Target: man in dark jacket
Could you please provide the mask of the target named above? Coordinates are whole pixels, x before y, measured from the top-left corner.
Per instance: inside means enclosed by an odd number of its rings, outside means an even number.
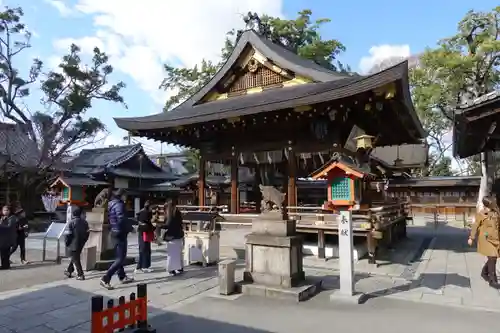
[[[82,216],[82,210],[78,207],[74,207],[72,213],[72,218],[68,224],[68,233],[66,236],[66,245],[70,253],[71,261],[65,273],[68,278],[71,278],[76,267],[77,280],[85,280],[85,278],[81,263],[81,253],[89,237],[89,226],[86,220]]]
[[[110,283],[112,276],[116,273],[119,279],[122,283],[128,283],[133,281],[133,279],[126,276],[124,265],[126,259],[128,242],[127,241],[127,237],[133,228],[130,219],[125,216],[126,212],[124,200],[125,196],[125,191],[121,189],[116,190],[108,204],[108,217],[110,226],[111,238],[114,243],[115,251],[115,260],[114,262],[100,281],[100,285],[108,289],[112,289]]]

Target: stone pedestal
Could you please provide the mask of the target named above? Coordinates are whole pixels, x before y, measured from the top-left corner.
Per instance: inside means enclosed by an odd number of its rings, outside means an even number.
[[[211,264],[217,263],[219,260],[220,235],[219,231],[190,231],[185,233],[184,251],[184,264],[189,265],[193,263],[200,263],[204,266]]]
[[[246,236],[246,265],[244,275],[244,283],[242,287],[243,292],[247,294],[301,301],[307,299],[318,290],[318,284],[306,282],[302,264],[303,260],[302,249],[302,238],[296,234],[296,221],[292,220],[285,221],[281,219],[281,215],[274,216],[270,213],[252,221],[252,233]]]
[[[89,225],[90,231],[89,239],[85,246],[86,248],[95,247],[96,259],[95,269],[100,270],[107,270],[114,260],[115,258],[115,254],[114,245],[110,233],[110,226],[107,220],[107,208],[93,208],[92,211],[86,213],[86,218]],[[133,264],[136,259],[127,257],[126,261],[126,265]]]

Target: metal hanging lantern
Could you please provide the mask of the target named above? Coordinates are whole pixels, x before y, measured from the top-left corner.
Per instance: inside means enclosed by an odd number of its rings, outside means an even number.
[[[359,136],[354,138],[354,139],[356,142],[356,148],[359,149],[363,149],[368,150],[373,148],[373,142],[374,136],[366,135],[363,135]]]

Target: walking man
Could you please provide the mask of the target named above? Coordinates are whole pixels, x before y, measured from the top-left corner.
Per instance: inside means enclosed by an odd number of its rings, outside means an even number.
[[[115,260],[114,262],[100,281],[101,286],[108,289],[113,289],[110,283],[111,279],[115,273],[118,275],[119,280],[123,283],[128,283],[133,281],[133,279],[126,276],[124,265],[126,259],[128,242],[127,241],[127,237],[133,228],[130,219],[125,216],[125,203],[126,195],[124,189],[117,189],[114,193],[108,205],[108,217],[111,230],[111,238],[114,244],[115,252]]]
[[[75,207],[72,211],[72,217],[68,224],[68,228],[69,232],[66,236],[66,245],[70,253],[71,261],[67,269],[64,274],[70,279],[76,267],[77,280],[85,280],[85,278],[81,263],[81,254],[86,243],[89,237],[89,226],[86,220],[81,216],[82,212],[80,207]]]

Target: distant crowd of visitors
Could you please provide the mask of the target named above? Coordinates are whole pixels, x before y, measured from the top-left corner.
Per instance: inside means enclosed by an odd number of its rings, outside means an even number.
[[[151,272],[151,243],[155,241],[161,242],[159,238],[162,233],[154,231],[164,229],[162,238],[167,244],[167,270],[170,275],[177,275],[183,273],[182,255],[182,250],[184,234],[181,213],[177,208],[177,203],[176,199],[168,199],[164,206],[165,212],[165,219],[160,228],[155,228],[152,222],[153,215],[151,206],[148,200],[136,216],[138,224],[138,229],[139,256],[136,268],[134,273],[146,273]],[[133,227],[134,221],[126,217],[125,202],[126,198],[126,194],[123,189],[119,189],[114,192],[108,205],[108,215],[111,231],[111,238],[114,242],[115,254],[115,260],[101,280],[99,284],[108,289],[112,289],[111,280],[115,273],[121,283],[129,283],[134,279],[126,275],[124,268],[127,254],[128,242],[128,234],[133,231]]]
[[[139,249],[139,256],[134,273],[147,273],[152,272],[151,265],[151,243],[155,241],[161,243],[159,236],[163,233],[157,233],[156,230],[164,230],[162,240],[167,242],[167,270],[171,276],[183,273],[182,256],[182,250],[184,233],[182,223],[182,216],[176,205],[176,199],[169,199],[165,204],[165,219],[160,228],[156,228],[152,222],[153,216],[152,207],[149,201],[145,202],[144,206],[138,213],[135,219],[127,218],[125,209],[126,193],[123,189],[118,189],[112,195],[108,204],[108,217],[110,228],[111,238],[115,252],[115,260],[101,279],[100,285],[108,289],[112,289],[111,280],[115,274],[121,283],[128,283],[134,281],[132,277],[127,276],[124,267],[126,261],[128,245],[128,234],[134,231],[133,225],[137,224],[137,230]],[[72,210],[73,217],[68,224],[68,232],[66,236],[66,245],[69,251],[71,260],[65,274],[70,279],[76,269],[76,279],[81,280],[85,279],[81,263],[81,254],[89,236],[89,226],[87,222],[82,216],[82,212],[78,207]]]
[[[139,256],[134,273],[151,273],[151,242],[157,242],[159,246],[166,241],[167,259],[167,270],[170,275],[183,274],[182,251],[184,235],[182,215],[177,206],[177,202],[175,198],[167,200],[164,205],[164,220],[160,227],[155,227],[153,223],[153,208],[148,200],[134,218],[127,217],[125,208],[126,192],[121,188],[113,192],[108,205],[108,218],[110,226],[111,238],[115,252],[115,259],[113,263],[101,279],[100,284],[107,289],[112,289],[111,279],[116,274],[121,283],[133,282],[133,278],[126,275],[124,268],[126,261],[128,245],[128,234],[134,231],[134,225],[137,225],[137,230],[139,249]],[[9,269],[12,263],[11,256],[19,247],[22,264],[27,264],[26,255],[26,237],[28,237],[28,223],[23,209],[18,205],[14,210],[9,206],[4,206],[0,220],[0,269]],[[64,274],[71,279],[76,271],[76,280],[86,280],[81,262],[81,255],[90,234],[89,225],[84,216],[82,209],[78,207],[74,207],[71,212],[72,216],[68,223],[65,242],[70,258],[70,262]]]
[[[6,269],[10,269],[12,263],[11,258],[12,254],[16,252],[18,247],[20,250],[20,258],[22,264],[27,264],[25,243],[28,236],[28,224],[24,210],[18,205],[14,206],[3,206],[0,219],[0,269],[4,270]]]

